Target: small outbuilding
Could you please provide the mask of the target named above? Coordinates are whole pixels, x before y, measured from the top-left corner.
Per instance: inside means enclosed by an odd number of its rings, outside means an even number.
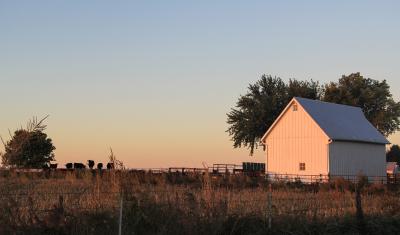
[[[369,177],[382,178],[386,177],[386,146],[389,142],[365,117],[361,109],[362,108],[294,97],[264,135],[261,140],[265,146],[266,158],[266,172],[271,175],[305,175],[355,176],[361,174]]]

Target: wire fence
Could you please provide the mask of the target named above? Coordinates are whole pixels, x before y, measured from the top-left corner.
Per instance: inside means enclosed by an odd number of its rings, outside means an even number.
[[[215,177],[220,177],[230,175],[245,175],[253,177],[263,177],[267,179],[278,181],[300,181],[304,183],[317,182],[327,182],[339,178],[354,182],[358,180],[361,175],[357,174],[287,174],[266,172],[265,170],[251,171],[244,171],[241,165],[229,164],[214,164],[213,167],[201,168],[176,167],[162,168],[133,168],[120,170],[92,169],[65,169],[61,168],[53,169],[0,169],[0,175],[6,175],[12,173],[22,174],[25,173],[40,174],[42,173],[65,174],[77,172],[90,172],[94,174],[110,174],[117,172],[121,172],[125,174],[149,174],[158,175],[162,174],[179,175],[201,175],[208,174]],[[400,184],[400,174],[386,174],[384,175],[365,175],[370,183],[381,183]]]
[[[356,182],[362,178],[366,179],[369,183],[394,184],[400,184],[400,175],[398,174],[376,175],[369,175],[365,176],[361,175],[337,175],[331,174],[325,175],[321,174],[315,175],[290,174],[289,174],[266,174],[266,178],[273,181],[292,181],[304,183],[325,183],[339,179],[345,180],[351,182]]]
[[[276,190],[271,186],[267,188],[251,190],[247,189],[241,190],[206,188],[201,189],[179,188],[162,189],[149,187],[136,190],[103,191],[92,188],[87,188],[72,192],[64,191],[16,191],[0,192],[1,207],[14,217],[28,218],[32,216],[40,220],[45,220],[49,216],[75,217],[84,212],[96,213],[105,212],[112,214],[118,221],[120,227],[124,229],[124,222],[130,220],[129,216],[139,212],[144,213],[156,209],[165,214],[172,210],[178,210],[180,214],[189,216],[195,214],[201,217],[211,217],[221,214],[226,216],[233,215],[256,215],[266,220],[269,227],[273,226],[273,221],[281,216],[326,217],[336,217],[348,214],[356,215],[358,208],[356,198],[356,192],[320,192],[316,193]],[[400,198],[365,193],[361,195],[363,202],[363,212],[367,214],[390,214],[400,203]]]
[[[118,231],[125,231],[131,228],[132,222],[140,218],[144,220],[155,217],[167,217],[196,218],[203,220],[234,216],[255,216],[262,219],[270,229],[276,221],[287,216],[298,218],[314,219],[333,218],[348,216],[355,216],[360,213],[360,208],[365,215],[390,215],[395,211],[400,211],[400,198],[396,195],[388,192],[389,177],[367,177],[363,179],[374,185],[364,190],[357,190],[360,176],[287,175],[268,175],[246,178],[232,178],[228,175],[216,176],[222,182],[238,179],[243,186],[243,181],[251,182],[260,179],[261,184],[253,188],[215,187],[212,182],[206,183],[202,181],[206,179],[212,181],[214,176],[199,178],[203,185],[199,187],[195,187],[189,183],[184,183],[180,185],[172,185],[163,181],[152,183],[150,179],[146,183],[136,184],[132,183],[132,175],[124,175],[125,179],[119,179],[117,184],[91,174],[85,180],[69,179],[25,179],[26,183],[3,180],[0,185],[0,226],[2,221],[9,221],[11,217],[18,224],[30,224],[39,221],[43,223],[59,218],[58,224],[73,219],[78,221],[84,217],[108,215],[112,218],[109,223],[118,224]],[[188,180],[182,172],[178,176]],[[400,182],[395,174],[394,181]],[[332,185],[336,186],[334,190],[329,189]],[[341,191],[337,189],[350,187]]]

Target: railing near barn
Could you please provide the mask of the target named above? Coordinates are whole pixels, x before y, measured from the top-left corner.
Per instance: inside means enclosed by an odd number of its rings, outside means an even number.
[[[267,174],[268,179],[275,181],[290,181],[308,183],[322,183],[327,182],[338,179],[341,179],[353,182],[359,181],[360,177],[365,177],[369,182],[374,183],[400,183],[399,178],[400,180],[400,175],[390,175],[376,176],[350,175],[325,175],[321,174],[317,175],[313,175],[285,174]]]

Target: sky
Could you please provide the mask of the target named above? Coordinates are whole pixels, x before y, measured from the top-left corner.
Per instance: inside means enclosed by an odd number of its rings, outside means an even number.
[[[68,162],[84,162],[88,159],[107,163],[110,146],[118,158],[129,168],[185,167],[201,167],[203,163],[240,163],[244,161],[264,162],[264,152],[260,149],[251,157],[247,149],[234,149],[227,133],[226,115],[235,104],[240,95],[245,94],[248,85],[258,80],[263,73],[284,78],[313,79],[323,83],[337,80],[344,74],[359,72],[366,77],[388,81],[395,100],[400,100],[400,24],[400,1],[151,1],[0,1],[0,136],[9,140],[8,130],[14,131],[35,115],[39,118],[49,115],[46,132],[53,140],[57,162],[62,165]],[[392,143],[400,144],[400,133],[389,137]]]

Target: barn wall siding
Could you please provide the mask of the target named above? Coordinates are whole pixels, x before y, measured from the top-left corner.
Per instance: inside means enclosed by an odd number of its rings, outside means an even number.
[[[373,144],[365,143],[349,142],[333,141],[329,146],[329,166],[331,175],[356,175],[360,173],[367,176],[386,176],[386,168],[385,145]]]
[[[287,174],[310,175],[328,174],[328,161],[327,157],[328,153],[328,139],[326,135],[314,121],[299,104],[296,112],[292,110],[292,104],[282,116],[281,118],[267,136],[265,142],[267,146],[266,155],[267,153],[267,171],[272,174]],[[299,167],[299,163],[306,163],[306,171],[300,171]]]

